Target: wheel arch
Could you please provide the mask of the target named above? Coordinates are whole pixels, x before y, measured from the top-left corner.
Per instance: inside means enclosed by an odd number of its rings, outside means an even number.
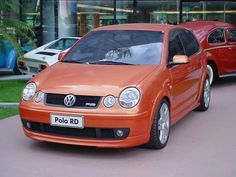
[[[197,98],[197,102],[200,103],[201,95],[203,88],[204,83],[206,78],[208,77],[209,79],[209,75],[207,71],[205,71],[202,75],[201,80],[199,86],[201,88],[197,89],[199,90]]]
[[[215,75],[216,73],[218,77],[219,75],[218,66],[216,62],[212,59],[208,59],[207,62],[207,64],[211,65],[212,67],[213,65],[213,70],[215,73]]]
[[[170,94],[166,93],[159,93],[156,97],[154,101],[154,103],[151,110],[150,123],[148,129],[149,133],[150,133],[152,125],[156,112],[157,109],[160,104],[160,103],[164,98],[167,102],[169,107],[170,115],[170,125],[171,123],[171,105],[172,107],[171,103]]]

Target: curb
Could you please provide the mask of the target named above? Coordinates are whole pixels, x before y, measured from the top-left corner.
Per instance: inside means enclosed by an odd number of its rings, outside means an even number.
[[[13,76],[3,76],[5,77],[0,77],[0,81],[9,80],[29,80],[33,77],[29,76],[19,76],[21,77]]]
[[[34,76],[30,75],[22,75],[24,74],[18,75],[13,75],[12,71],[10,74],[9,72],[4,74],[4,71],[2,72],[1,73],[2,69],[0,69],[0,81],[9,80],[29,80]]]
[[[0,103],[0,108],[17,108],[19,104],[20,103]]]

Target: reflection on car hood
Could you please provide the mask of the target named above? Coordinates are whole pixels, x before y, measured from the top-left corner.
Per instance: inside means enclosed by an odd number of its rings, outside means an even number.
[[[136,86],[146,77],[159,66],[152,66],[120,65],[99,65],[81,64],[63,63],[59,62],[47,69],[46,69],[32,79],[39,85],[37,89],[49,93],[60,93],[67,94],[71,93],[81,95],[90,95],[105,96],[109,94],[116,96],[118,96],[121,90],[127,87]]]

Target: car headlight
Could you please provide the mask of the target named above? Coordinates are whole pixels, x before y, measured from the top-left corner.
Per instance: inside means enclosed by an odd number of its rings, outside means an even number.
[[[30,100],[34,95],[36,91],[36,84],[32,82],[30,83],[28,83],[25,87],[23,91],[23,99],[26,101]]]
[[[140,93],[138,89],[136,88],[135,88],[131,87],[133,88],[128,88],[122,91],[119,98],[119,102],[122,107],[127,108],[131,108],[137,105],[140,99]]]
[[[103,102],[106,107],[109,108],[113,106],[115,104],[116,100],[114,96],[110,95],[106,96]]]

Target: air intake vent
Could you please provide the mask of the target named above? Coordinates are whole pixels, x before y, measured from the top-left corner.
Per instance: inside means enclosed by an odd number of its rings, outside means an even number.
[[[101,97],[97,96],[89,96],[75,95],[76,97],[76,101],[72,107],[68,107],[71,108],[76,108],[74,107],[83,108],[96,108],[98,106]],[[47,93],[46,95],[46,99],[45,104],[51,106],[60,106],[67,107],[64,104],[64,98],[68,95],[64,94],[57,94]]]

